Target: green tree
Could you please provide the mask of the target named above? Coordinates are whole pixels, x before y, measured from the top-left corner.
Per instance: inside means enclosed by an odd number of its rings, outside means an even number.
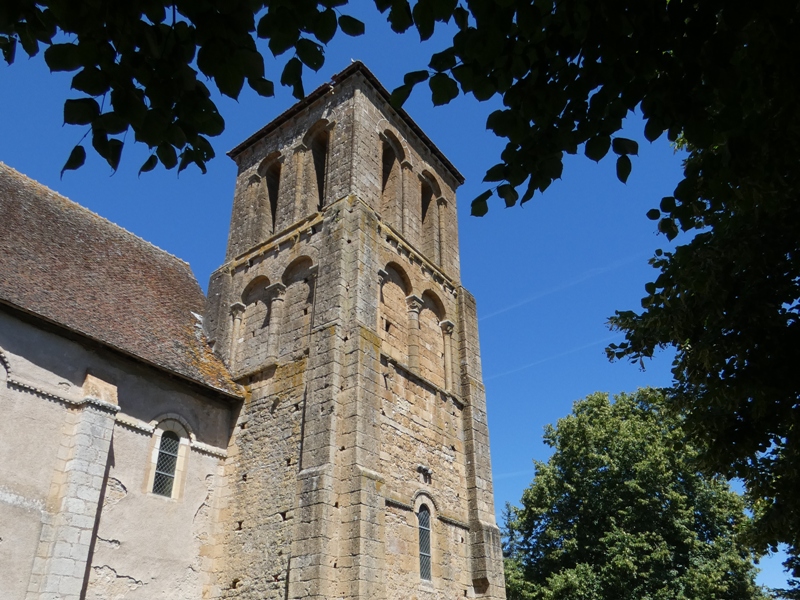
[[[743,500],[719,477],[704,477],[695,469],[696,448],[686,444],[681,419],[666,410],[661,392],[644,388],[631,395],[621,394],[611,403],[607,394],[596,393],[575,404],[571,415],[546,428],[544,440],[554,451],[547,463],[537,462],[534,481],[523,493],[522,508],[510,508],[506,518],[506,581],[509,600],[586,600],[767,599],[766,593],[754,583],[753,555],[737,541],[737,535],[747,523]]]

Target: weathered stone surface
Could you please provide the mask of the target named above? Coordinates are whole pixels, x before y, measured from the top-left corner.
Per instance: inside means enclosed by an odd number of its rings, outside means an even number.
[[[226,262],[211,278],[206,316],[181,314],[181,348],[199,346],[201,364],[214,365],[210,379],[147,358],[168,353],[169,336],[146,319],[129,318],[126,325],[137,328],[137,353],[86,331],[80,300],[69,305],[69,320],[25,306],[0,305],[0,526],[0,598],[15,600],[212,600],[504,598],[499,533],[495,524],[484,391],[481,381],[475,302],[460,284],[455,191],[463,178],[404,112],[389,108],[388,93],[358,62],[232,152],[239,167]],[[420,517],[430,513],[430,578],[420,576]],[[87,294],[104,294],[89,273],[74,283]],[[178,302],[183,286],[164,290],[158,303]],[[81,239],[69,239],[75,265],[81,263]],[[149,246],[146,251],[171,264],[176,260]],[[111,237],[131,237],[102,222]],[[44,195],[41,202],[66,202]]]
[[[325,94],[314,93],[287,118],[282,117],[231,153],[239,166],[227,261],[211,278],[206,327],[248,395],[234,430],[225,467],[230,489],[222,512],[213,597],[242,599],[285,598],[504,598],[499,536],[494,522],[489,455],[474,303],[460,284],[455,195],[460,176],[406,117],[388,107],[386,91],[358,64]],[[432,514],[432,579],[420,579],[418,512],[423,503]],[[275,217],[257,215],[273,209]]]

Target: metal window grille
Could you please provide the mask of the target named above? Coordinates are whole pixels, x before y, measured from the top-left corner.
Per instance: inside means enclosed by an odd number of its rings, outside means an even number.
[[[431,535],[430,512],[427,506],[422,505],[418,513],[419,533],[420,575],[421,579],[429,581],[432,579],[431,574]]]
[[[164,432],[161,437],[152,492],[159,495],[171,497],[175,478],[175,473],[177,464],[178,452],[180,440],[177,434],[170,432]]]

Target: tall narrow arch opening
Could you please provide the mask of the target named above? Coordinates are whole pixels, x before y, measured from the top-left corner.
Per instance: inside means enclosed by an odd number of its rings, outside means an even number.
[[[326,128],[321,128],[314,135],[311,140],[310,148],[311,152],[315,178],[315,182],[317,198],[317,209],[320,210],[324,207],[325,201],[325,185],[327,170],[327,160],[329,149],[330,134]]]
[[[258,168],[258,172],[261,179],[260,194],[260,200],[258,210],[258,219],[260,226],[261,241],[275,233],[278,213],[281,172],[280,152],[273,152],[264,159]]]
[[[280,186],[281,163],[275,159],[268,167],[265,174],[266,188],[269,206],[269,210],[271,218],[271,234],[276,231],[277,212],[278,208],[278,198]]]
[[[401,164],[405,157],[401,144],[390,130],[379,135],[382,141],[381,148],[381,195],[380,212],[383,219],[390,224],[401,229],[402,211],[402,179]]]
[[[427,258],[437,265],[441,265],[441,234],[438,210],[438,200],[441,195],[441,190],[435,178],[428,171],[423,171],[421,178],[421,223],[422,251]]]

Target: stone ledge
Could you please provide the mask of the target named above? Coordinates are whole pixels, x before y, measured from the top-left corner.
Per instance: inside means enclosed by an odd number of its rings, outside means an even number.
[[[118,406],[112,404],[91,396],[86,396],[80,399],[73,399],[37,386],[31,382],[15,377],[8,376],[7,385],[24,392],[30,393],[44,399],[63,403],[71,407],[80,407],[89,404],[107,412],[116,413],[120,410]]]

